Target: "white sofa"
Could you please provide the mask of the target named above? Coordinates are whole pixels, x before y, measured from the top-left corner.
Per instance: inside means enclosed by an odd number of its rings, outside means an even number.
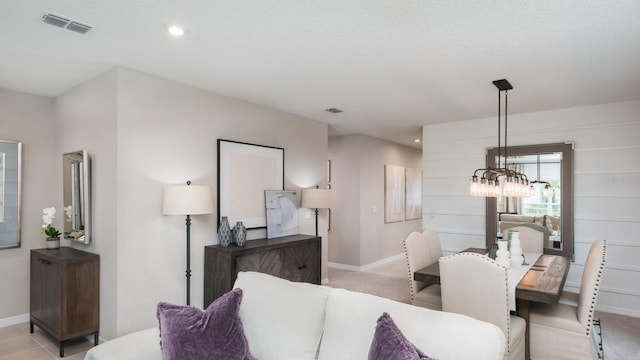
[[[367,294],[324,286],[292,282],[268,275],[254,272],[240,272],[234,286],[243,289],[243,297],[239,312],[252,356],[259,360],[277,359],[314,360],[367,359],[377,320],[385,311],[389,314],[405,337],[426,354],[439,360],[456,359],[504,359],[505,337],[501,330],[494,325],[462,315],[431,310]],[[162,360],[158,328],[154,327],[108,341],[89,350],[84,360]]]

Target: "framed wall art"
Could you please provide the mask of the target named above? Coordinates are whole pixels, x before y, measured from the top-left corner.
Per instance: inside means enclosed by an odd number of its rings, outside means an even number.
[[[15,141],[0,140],[0,249],[19,247],[21,244],[21,156],[22,143]]]
[[[405,220],[413,220],[422,218],[421,193],[421,181],[422,173],[420,169],[408,168],[405,169],[406,183],[406,190],[405,213]]]
[[[218,227],[221,216],[227,216],[231,226],[241,220],[248,230],[267,227],[265,211],[265,190],[284,189],[284,149],[276,147],[246,143],[221,139],[217,139],[217,146],[218,175],[217,184]]]
[[[385,187],[385,202],[384,215],[385,223],[389,223],[403,221],[405,220],[405,168],[400,166],[390,165],[385,165],[385,179],[384,183]]]
[[[265,190],[266,217],[267,219],[267,237],[268,239],[298,234],[298,207],[297,194],[295,190]]]

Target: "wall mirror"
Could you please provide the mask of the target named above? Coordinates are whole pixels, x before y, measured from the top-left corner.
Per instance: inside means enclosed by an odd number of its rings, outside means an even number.
[[[21,246],[21,155],[22,143],[17,141],[0,140],[0,249],[16,248]]]
[[[552,144],[518,146],[508,147],[506,162],[504,158],[504,147],[502,155],[498,153],[498,148],[487,149],[487,167],[495,167],[499,160],[509,168],[525,174],[535,190],[535,195],[527,198],[502,197],[486,198],[486,244],[488,248],[494,245],[497,238],[506,237],[509,229],[516,226],[523,226],[530,227],[543,232],[544,244],[544,253],[566,256],[573,259],[574,248],[573,225],[573,143],[558,143]]]
[[[89,244],[90,240],[91,229],[90,225],[91,219],[91,203],[90,160],[86,150],[83,150],[74,152],[63,154],[63,179],[64,223],[64,237],[69,240]]]

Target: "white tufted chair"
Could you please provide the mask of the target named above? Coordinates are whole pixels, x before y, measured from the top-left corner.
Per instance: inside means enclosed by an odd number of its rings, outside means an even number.
[[[412,232],[405,238],[403,242],[405,257],[407,262],[410,286],[411,298],[411,304],[435,310],[442,310],[442,305],[439,284],[432,284],[428,285],[422,282],[413,280],[413,273],[418,270],[437,262],[442,254],[440,245],[437,233],[426,228],[422,233],[418,232]]]
[[[580,293],[563,292],[561,303],[553,304],[531,303],[530,312],[530,349],[532,359],[581,359],[600,358],[592,333],[592,323],[600,282],[606,259],[606,240],[597,240],[591,246],[585,264],[581,282]]]
[[[541,226],[532,227],[530,226],[516,226],[509,229],[508,231],[519,231],[519,236],[520,242],[524,253],[535,253],[542,254],[544,250],[544,232],[548,231],[547,229]]]
[[[458,313],[491,323],[499,327],[504,333],[508,343],[504,359],[516,359],[521,360],[525,358],[525,320],[510,313],[508,306],[508,284],[507,269],[486,256],[473,253],[461,253],[440,258],[440,271],[443,311]]]

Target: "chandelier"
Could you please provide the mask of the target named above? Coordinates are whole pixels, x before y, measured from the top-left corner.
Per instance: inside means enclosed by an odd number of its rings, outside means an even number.
[[[544,188],[542,192],[543,196],[547,197],[551,197],[553,194],[553,189],[550,183],[546,181],[541,181],[540,178],[540,154],[538,154],[537,157],[537,179],[529,183],[532,185],[537,183],[542,184],[544,184]]]
[[[492,81],[498,89],[498,162],[496,168],[488,167],[475,170],[474,174],[470,180],[470,195],[474,196],[489,197],[498,197],[502,196],[513,197],[529,197],[534,195],[534,187],[530,185],[526,175],[517,171],[507,168],[507,130],[508,90],[513,89],[512,85],[505,79]],[[502,92],[504,92],[505,105],[504,128],[504,154],[502,157],[501,146],[501,107]],[[501,160],[504,156],[504,166],[502,165]],[[479,172],[481,173],[480,178],[477,177]]]

